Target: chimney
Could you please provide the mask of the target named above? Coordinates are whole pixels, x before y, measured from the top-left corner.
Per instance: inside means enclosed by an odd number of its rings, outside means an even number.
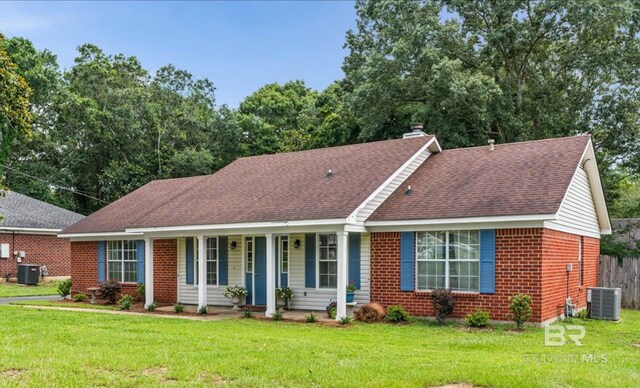
[[[493,139],[488,139],[489,149],[491,151],[492,151],[495,149],[494,142],[495,144],[495,140]]]
[[[422,136],[426,136],[427,134],[423,132],[423,124],[421,123],[414,123],[410,125],[411,131],[411,132],[406,133],[403,135],[403,139],[410,138],[418,137]]]

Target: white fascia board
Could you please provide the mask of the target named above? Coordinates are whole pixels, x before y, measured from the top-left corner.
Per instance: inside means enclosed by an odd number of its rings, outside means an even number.
[[[132,238],[141,237],[144,235],[141,233],[111,232],[97,232],[95,233],[78,233],[58,234],[57,237],[62,238],[68,238],[74,241],[84,241],[107,240],[128,239]]]
[[[571,187],[579,170],[584,162],[584,168],[586,172],[593,198],[601,234],[611,234],[612,230],[601,181],[592,140],[590,139],[583,153],[579,163],[575,170],[571,180],[560,205],[557,212],[558,217],[561,209],[567,199]],[[591,163],[586,163],[588,161]]]
[[[368,232],[367,228],[361,225],[353,224],[348,224],[344,226],[344,230],[345,232],[364,233]]]
[[[5,232],[3,231],[25,234],[38,234],[55,235],[59,233],[62,229],[54,229],[34,228],[12,227],[0,227],[0,232]]]
[[[417,158],[428,149],[434,152],[430,147],[437,149],[436,153],[442,151],[434,135],[431,140],[426,143],[391,175],[373,192],[368,197],[347,217],[347,221],[351,223],[356,223],[358,213],[371,201],[394,180]],[[428,158],[428,155],[425,159],[425,162]]]
[[[365,221],[365,227],[371,230],[386,230],[390,228],[399,228],[414,229],[417,227],[468,227],[471,225],[481,225],[497,227],[505,227],[499,224],[509,223],[527,226],[516,226],[510,225],[507,227],[542,227],[544,221],[551,221],[556,220],[556,214],[542,214],[540,215],[505,216],[483,217],[474,217],[456,218],[434,219],[412,220],[384,221]]]
[[[226,224],[191,225],[183,226],[150,227],[140,228],[127,228],[126,233],[144,233],[171,232],[201,232],[225,230],[254,229],[268,229],[294,227],[324,226],[331,225],[342,225],[346,224],[346,220],[342,218],[336,219],[301,220],[291,221],[267,222],[240,223]]]

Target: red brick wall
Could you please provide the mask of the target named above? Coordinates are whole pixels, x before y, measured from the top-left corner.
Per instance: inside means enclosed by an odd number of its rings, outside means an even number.
[[[23,264],[36,264],[40,266],[46,265],[49,276],[68,276],[71,274],[70,265],[70,260],[71,252],[69,240],[59,238],[53,235],[20,234],[0,233],[0,243],[6,243],[10,244],[10,250],[11,258],[7,259],[0,259],[0,275],[3,276],[8,273],[15,277],[17,273],[17,261],[13,257],[13,251],[25,251],[25,259],[23,259]]]
[[[156,301],[164,303],[174,303],[177,298],[177,240],[174,239],[154,240],[154,296]],[[71,274],[73,282],[73,288],[74,292],[86,292],[86,288],[98,286],[98,274],[97,241],[91,241],[89,242],[72,242],[71,247],[72,257],[71,261],[72,265]],[[137,292],[135,283],[122,283],[122,293],[135,296]]]
[[[599,248],[599,240],[583,237],[584,287],[578,293],[577,286],[577,236],[540,228],[510,229],[496,230],[496,289],[494,294],[456,293],[455,298],[457,304],[452,317],[462,318],[469,313],[481,309],[490,311],[494,320],[509,320],[508,297],[520,293],[526,293],[532,296],[532,314],[531,321],[541,322],[562,313],[562,304],[566,296],[566,263],[574,259],[574,283],[576,294],[571,296],[580,301],[579,306],[583,306],[586,287],[596,285]],[[400,290],[400,233],[396,232],[371,233],[371,300],[386,305],[401,304],[412,314],[420,316],[434,316],[429,292],[404,292]],[[559,314],[556,307],[560,303]]]
[[[586,307],[586,288],[597,286],[599,255],[600,246],[598,239],[545,229],[544,234],[543,253],[543,282],[542,286],[543,296],[543,304],[542,313],[544,320],[552,318],[563,314],[565,300],[568,294],[578,308]],[[582,286],[579,286],[579,253],[580,239],[582,239],[582,258],[583,266],[582,271],[583,277]],[[573,264],[573,270],[567,274],[566,268],[568,263]]]

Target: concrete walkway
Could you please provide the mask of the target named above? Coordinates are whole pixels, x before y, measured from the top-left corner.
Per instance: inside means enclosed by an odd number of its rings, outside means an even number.
[[[12,297],[0,298],[0,305],[4,304],[8,304],[12,302],[26,301],[39,300],[45,300],[49,301],[54,300],[59,300],[62,298],[58,295],[48,295],[44,296],[26,296]]]

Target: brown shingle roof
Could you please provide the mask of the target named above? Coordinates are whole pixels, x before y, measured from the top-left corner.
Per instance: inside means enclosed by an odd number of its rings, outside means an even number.
[[[550,214],[557,212],[589,140],[589,136],[573,137],[497,145],[492,152],[488,146],[448,150],[432,155],[370,216],[369,221],[411,220],[487,216]],[[409,184],[413,191],[412,195],[404,195]]]
[[[175,226],[317,219],[345,218],[396,170],[433,137],[427,136],[415,138],[384,141],[297,152],[241,158],[212,175],[188,178],[153,181],[107,206],[64,230],[64,234],[73,233],[116,232],[135,227]],[[332,179],[326,177],[329,168],[334,173]]]

